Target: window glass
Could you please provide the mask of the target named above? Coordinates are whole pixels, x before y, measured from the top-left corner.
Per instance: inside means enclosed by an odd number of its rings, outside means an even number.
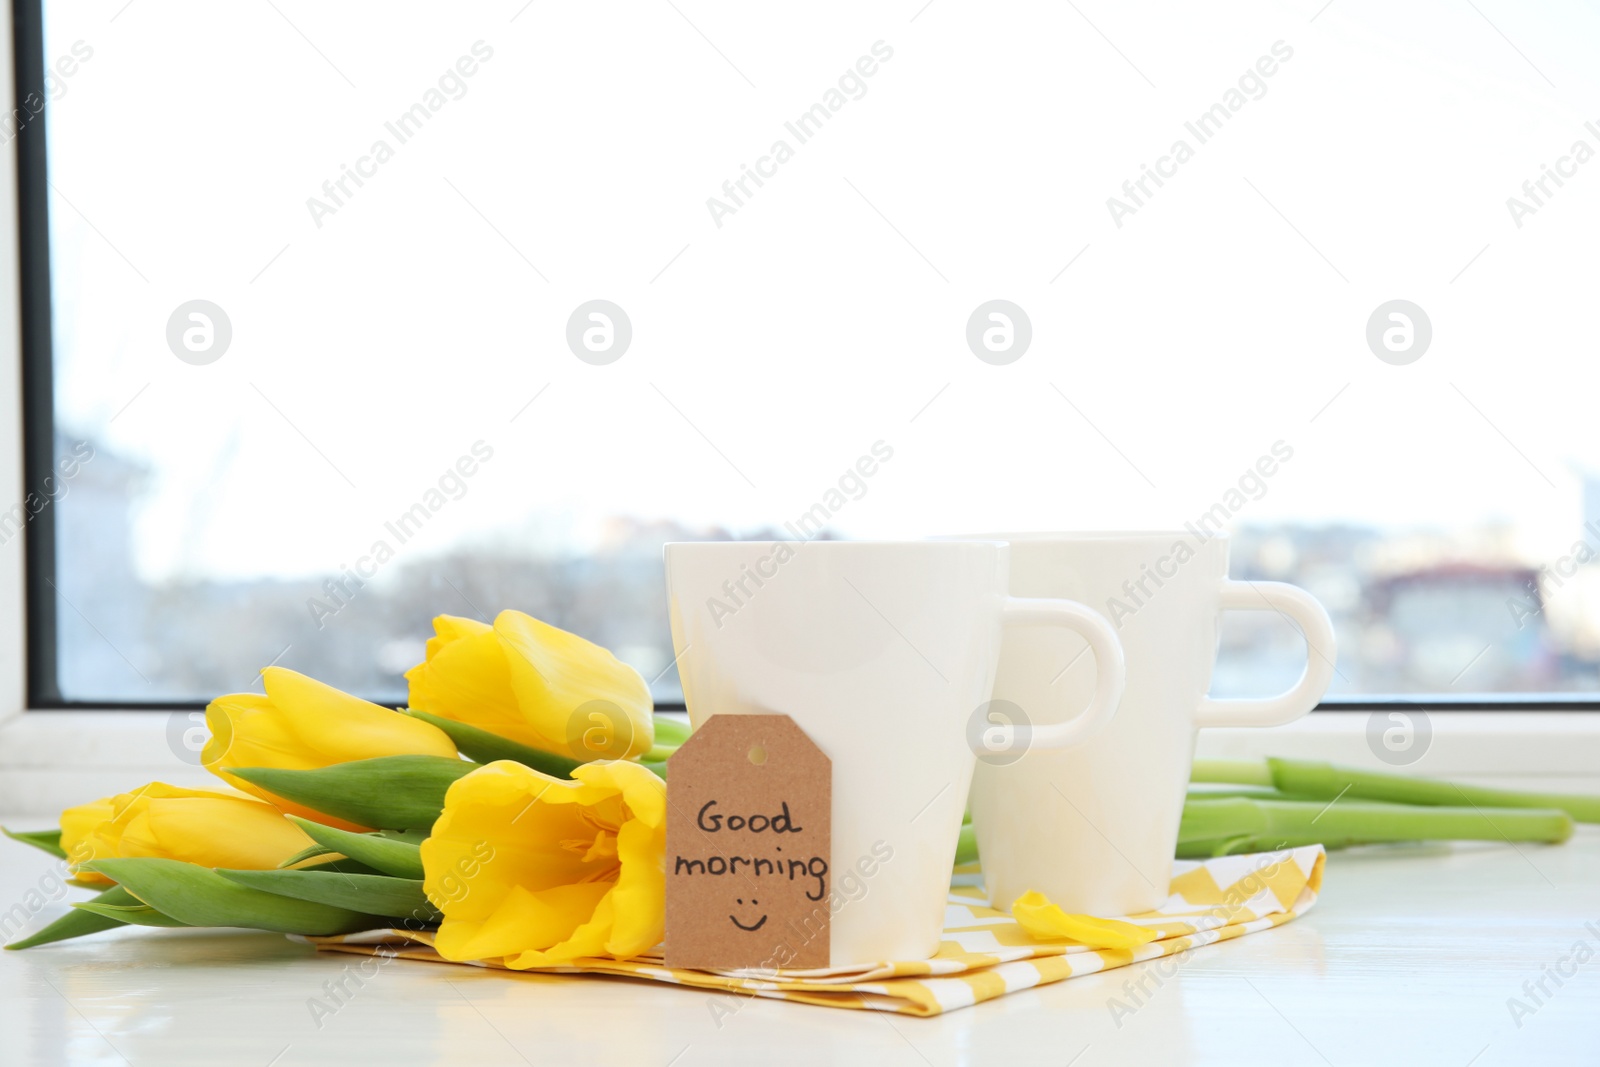
[[[56,458],[82,457],[55,508],[60,690],[69,701],[180,701],[247,687],[273,661],[377,699],[399,700],[436,613],[486,618],[513,606],[609,646],[675,699],[659,546],[676,538],[789,536],[806,515],[830,537],[913,537],[993,529],[1180,528],[1210,518],[1234,531],[1233,575],[1300,583],[1329,606],[1341,638],[1334,694],[1593,693],[1600,672],[1600,439],[1591,430],[1600,369],[1591,357],[1600,131],[1575,102],[1594,98],[1594,12],[1506,9],[1492,27],[1470,9],[1266,6],[1223,12],[1173,4],[1161,18],[1042,5],[1000,11],[933,4],[915,15],[834,3],[791,11],[566,5],[46,3]],[[1215,690],[1243,695],[1282,689],[1305,655],[1287,621],[1265,613],[1227,620]]]

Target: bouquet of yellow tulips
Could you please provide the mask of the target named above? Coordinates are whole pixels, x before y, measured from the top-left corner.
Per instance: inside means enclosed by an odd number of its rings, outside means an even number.
[[[423,662],[407,672],[408,707],[379,707],[285,668],[263,670],[264,692],[223,695],[208,705],[202,765],[221,780],[215,789],[182,788],[159,782],[67,809],[57,830],[5,833],[65,860],[75,884],[100,891],[48,926],[5,947],[28,948],[123,926],[236,927],[312,936],[391,928],[433,931],[434,950],[450,961],[494,961],[512,969],[558,966],[594,956],[624,959],[646,953],[663,939],[665,919],[666,758],[689,736],[686,725],[654,715],[648,687],[637,672],[597,645],[516,611],[505,611],[492,624],[439,616]],[[1240,784],[1191,794],[1184,811],[1179,855],[1207,856],[1311,842],[1329,845],[1408,839],[1564,840],[1575,820],[1600,821],[1600,799],[1490,790],[1277,759],[1261,766],[1201,760],[1194,781]],[[1035,893],[1014,902],[1017,920],[1040,937],[1066,936],[1105,946],[1104,921],[1062,913]],[[956,863],[977,859],[971,825],[962,830]],[[1363,802],[1315,825],[1347,793]],[[1460,796],[1472,809],[1445,807]]]
[[[688,734],[683,725],[654,718],[648,687],[637,672],[598,646],[518,612],[505,611],[491,624],[439,616],[423,662],[408,672],[408,708],[385,709],[282,667],[262,671],[265,692],[224,695],[208,705],[202,765],[221,780],[217,789],[188,789],[157,782],[63,811],[59,830],[7,834],[65,859],[76,884],[101,891],[44,929],[6,947],[25,948],[123,926],[234,927],[323,936],[375,928],[436,929],[436,949],[449,960],[496,959],[513,968],[557,964],[583,956],[635,956],[660,942],[664,924],[665,759]]]

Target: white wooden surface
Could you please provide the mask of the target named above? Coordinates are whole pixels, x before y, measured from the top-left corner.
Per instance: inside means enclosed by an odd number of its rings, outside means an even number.
[[[908,1065],[1001,1064],[1442,1064],[1591,1064],[1600,1062],[1600,830],[1588,827],[1564,846],[1465,845],[1366,849],[1331,855],[1322,899],[1309,915],[1287,926],[1195,953],[1178,974],[1152,990],[1136,1013],[1115,1021],[1110,1004],[1141,971],[1137,967],[1071,980],[930,1020],[757,1001],[717,1024],[705,993],[618,980],[508,975],[471,968],[392,961],[318,1027],[306,1003],[357,958],[322,954],[270,934],[137,931],[0,956],[0,1062],[11,1064],[252,1065],[282,1067],[322,1063],[695,1065],[765,1063]],[[0,840],[0,906],[25,901],[51,869],[48,857]],[[1566,956],[1572,976],[1517,1026],[1506,1003]],[[1596,954],[1583,965],[1568,956],[1581,940]],[[34,921],[47,921],[64,905],[51,903]]]

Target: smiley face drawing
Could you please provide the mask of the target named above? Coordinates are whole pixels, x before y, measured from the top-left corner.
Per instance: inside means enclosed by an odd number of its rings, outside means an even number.
[[[738,928],[747,932],[753,932],[759,930],[767,920],[768,916],[764,914],[752,925],[747,925],[739,920],[735,915],[729,914],[730,921]],[[758,900],[753,898],[749,901],[752,906],[760,904]],[[737,898],[736,903],[743,906],[745,902],[742,898]]]

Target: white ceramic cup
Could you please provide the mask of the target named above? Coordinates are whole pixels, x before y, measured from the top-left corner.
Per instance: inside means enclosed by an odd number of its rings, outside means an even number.
[[[1035,889],[1069,912],[1111,916],[1151,910],[1166,901],[1198,727],[1276,725],[1300,718],[1314,707],[1332,679],[1336,641],[1326,610],[1306,592],[1284,583],[1229,581],[1227,537],[1203,539],[1182,531],[1149,533],[1000,535],[1012,545],[1011,592],[1021,595],[1069,598],[1095,607],[1112,623],[1124,648],[1126,690],[1115,720],[1077,747],[1058,751],[1029,751],[1012,766],[978,766],[970,800],[985,881],[994,906],[1008,910],[1018,896]],[[1275,611],[1298,627],[1308,642],[1307,666],[1292,689],[1269,699],[1215,700],[1207,696],[1218,646],[1220,614],[1226,610]],[[1066,670],[1083,645],[1069,635],[1034,633],[1007,634],[993,698],[1013,702],[1036,720],[1043,708],[1083,706],[1093,679],[1082,663]]]
[[[1065,629],[1093,650],[1096,680],[1077,719],[1035,733],[1034,748],[1071,744],[1113,716],[1123,685],[1122,654],[1111,628],[1095,611],[1067,601],[1008,597],[1008,547],[999,542],[815,542],[678,542],[665,547],[670,619],[687,709],[694,728],[716,714],[788,714],[832,761],[830,957],[833,967],[929,958],[938,950],[955,848],[976,757],[967,740],[969,724],[990,699],[1003,635],[1027,627]]]

